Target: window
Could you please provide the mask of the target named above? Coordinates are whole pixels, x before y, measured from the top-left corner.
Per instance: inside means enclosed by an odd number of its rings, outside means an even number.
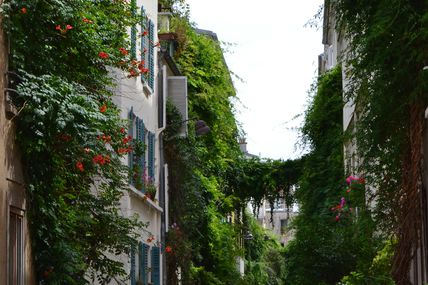
[[[146,168],[146,133],[147,133],[143,119],[140,118],[134,114],[133,109],[131,109],[128,116],[129,122],[129,126],[128,133],[133,139],[133,149],[128,155],[128,165],[130,170],[129,179],[129,183],[139,190],[144,192],[144,180]]]
[[[143,83],[146,82],[153,92],[154,88],[154,66],[155,68],[154,61],[154,51],[155,45],[154,41],[155,37],[155,32],[154,25],[153,21],[148,18],[145,12],[144,7],[141,7],[141,51],[141,61],[144,62],[144,68],[148,68],[148,72],[141,75],[141,79]]]
[[[286,234],[288,225],[288,219],[281,219],[280,221],[281,225],[280,232],[281,230],[281,234]]]
[[[273,205],[273,210],[276,211],[284,211],[286,207],[285,200],[282,198],[280,198],[276,200]],[[268,207],[266,210],[267,211],[271,211],[271,209],[270,208],[272,208],[272,204],[271,204],[269,209]]]
[[[24,285],[24,249],[23,226],[23,211],[19,210],[15,208],[11,208],[9,219],[9,238],[8,257],[9,285]]]

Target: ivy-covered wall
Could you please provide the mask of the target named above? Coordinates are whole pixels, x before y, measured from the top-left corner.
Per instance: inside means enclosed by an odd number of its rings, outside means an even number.
[[[19,74],[13,86],[17,91],[13,99],[19,113],[13,119],[17,126],[17,142],[21,150],[27,197],[28,216],[37,284],[88,284],[97,279],[101,282],[107,282],[114,278],[127,279],[122,263],[113,256],[129,253],[131,246],[138,235],[136,230],[144,226],[131,218],[126,218],[119,212],[119,200],[126,189],[127,171],[119,161],[130,144],[124,131],[128,124],[119,118],[119,112],[111,100],[111,81],[106,66],[116,66],[125,70],[132,62],[128,55],[129,45],[126,32],[128,27],[139,20],[133,17],[129,3],[118,1],[41,1],[9,0],[2,4],[3,27],[8,37],[10,47],[9,60],[9,69]]]
[[[358,155],[361,159],[360,173],[364,173],[373,190],[367,197],[374,201],[373,216],[385,236],[396,236],[398,239],[392,266],[394,281],[398,284],[409,284],[411,262],[417,260],[412,257],[422,237],[419,232],[426,221],[426,207],[421,201],[425,191],[422,185],[422,170],[421,165],[425,163],[422,156],[422,137],[424,125],[424,113],[427,103],[428,74],[424,69],[428,61],[425,45],[428,39],[427,26],[428,7],[426,1],[353,1],[329,1],[338,21],[337,27],[349,43],[346,55],[347,76],[350,83],[346,97],[356,103],[356,111],[358,118],[355,137],[358,147]]]

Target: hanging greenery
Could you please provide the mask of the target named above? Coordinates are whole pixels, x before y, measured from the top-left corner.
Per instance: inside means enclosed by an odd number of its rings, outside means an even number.
[[[305,113],[305,119],[302,129],[303,141],[309,146],[310,151],[305,157],[302,167],[302,173],[295,196],[299,206],[299,214],[294,220],[292,225],[295,231],[294,239],[288,245],[285,252],[286,284],[296,285],[317,284],[335,284],[340,281],[342,277],[357,268],[367,266],[375,254],[379,245],[373,234],[373,225],[369,214],[366,209],[364,198],[365,193],[364,180],[349,176],[345,184],[343,165],[343,147],[344,135],[342,129],[342,114],[343,110],[342,91],[342,73],[339,66],[318,78],[317,84],[313,86],[312,92],[313,96]]]

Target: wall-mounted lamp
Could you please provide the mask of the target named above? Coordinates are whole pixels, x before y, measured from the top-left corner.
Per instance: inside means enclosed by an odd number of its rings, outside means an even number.
[[[209,125],[208,127],[205,122],[206,121],[201,120],[197,120],[195,123],[195,132],[197,136],[200,136],[208,134],[210,131]]]
[[[195,132],[196,136],[202,136],[207,134],[210,132],[210,128],[206,123],[205,121],[199,119],[193,118],[192,119],[188,119],[172,125],[181,126],[189,121],[195,121]],[[179,137],[185,137],[187,136],[187,132],[184,134],[180,134],[180,133],[166,139],[166,141],[168,141],[174,138]],[[167,130],[173,126],[171,125],[170,125],[165,128]]]

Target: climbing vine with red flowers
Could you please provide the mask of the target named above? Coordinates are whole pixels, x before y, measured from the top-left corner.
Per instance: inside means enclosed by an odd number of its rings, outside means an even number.
[[[145,226],[135,219],[124,217],[119,210],[119,200],[126,189],[128,170],[119,160],[133,147],[133,140],[126,135],[127,122],[120,120],[119,111],[112,101],[110,89],[113,85],[109,75],[110,67],[122,68],[125,78],[133,59],[129,57],[128,28],[139,21],[131,12],[131,5],[125,1],[112,1],[10,0],[3,4],[3,26],[10,44],[9,68],[17,74],[12,87],[17,90],[12,97],[19,113],[12,119],[17,125],[17,139],[21,149],[27,188],[28,213],[38,284],[88,284],[97,279],[100,283],[127,278],[122,263],[113,257],[128,254],[140,228]]]

